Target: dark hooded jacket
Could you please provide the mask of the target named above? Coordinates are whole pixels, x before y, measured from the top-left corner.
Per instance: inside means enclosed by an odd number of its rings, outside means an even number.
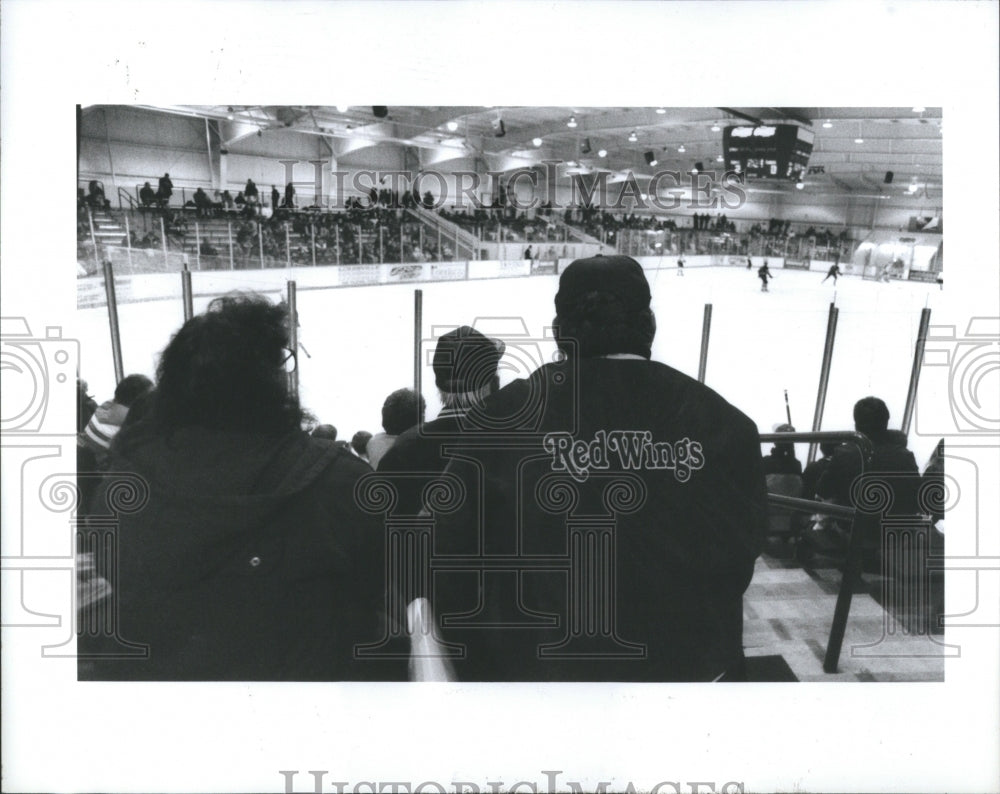
[[[384,541],[380,521],[356,507],[354,484],[371,469],[356,457],[300,431],[267,435],[184,428],[165,438],[141,424],[120,436],[112,451],[111,471],[98,493],[93,513],[115,515],[110,530],[117,545],[117,564],[107,567],[117,614],[118,636],[126,643],[148,646],[148,657],[113,660],[104,657],[81,663],[80,677],[117,680],[380,680],[405,678],[405,661],[357,660],[353,651],[357,644],[378,643],[385,635]],[[114,472],[128,472],[144,480],[149,493],[117,512],[108,506],[120,501]]]

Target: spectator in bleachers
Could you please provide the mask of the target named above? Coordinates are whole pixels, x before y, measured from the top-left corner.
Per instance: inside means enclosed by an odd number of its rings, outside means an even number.
[[[897,515],[914,515],[918,512],[917,494],[919,483],[919,471],[912,453],[906,447],[906,436],[901,431],[888,429],[889,411],[882,399],[870,396],[857,401],[853,412],[856,431],[865,435],[873,444],[873,455],[870,467],[866,474],[885,475],[882,480],[892,496],[886,512]],[[823,499],[845,506],[854,506],[852,499],[852,487],[857,477],[862,473],[863,461],[855,445],[844,444],[836,449],[827,469],[816,484],[816,494]],[[876,571],[881,558],[881,538],[873,533],[861,538],[866,569]],[[840,544],[841,550],[847,541],[841,530]]]
[[[271,200],[271,207],[275,210],[279,209],[280,198],[280,194],[276,187],[277,186],[272,185],[270,196]]]
[[[223,190],[221,196],[221,204],[223,210],[233,210],[235,207],[234,199],[228,190]]]
[[[435,383],[440,392],[443,408],[436,419],[404,431],[379,462],[378,471],[432,475],[444,472],[450,458],[442,453],[442,444],[461,434],[466,414],[479,408],[489,395],[499,388],[498,366],[505,348],[503,341],[488,338],[469,326],[463,326],[440,337],[435,350],[432,363],[435,375]],[[397,507],[400,513],[417,515],[421,508],[421,492],[428,479],[400,478],[396,485],[399,492]]]
[[[158,187],[156,195],[157,202],[162,209],[168,205],[173,192],[173,184],[168,172],[158,179]]]
[[[112,441],[120,429],[133,403],[138,399],[153,389],[153,382],[147,377],[140,374],[133,374],[122,379],[115,390],[113,399],[104,402],[96,409],[78,440],[80,444],[89,448],[94,452],[98,466],[103,467]]]
[[[323,439],[333,442],[337,440],[337,429],[335,426],[328,424],[319,424],[311,432],[311,437]]]
[[[259,191],[252,179],[248,178],[243,193],[245,198],[248,203],[255,203],[259,198]]]
[[[88,185],[87,203],[93,211],[104,211],[111,208],[110,202],[106,197],[103,188],[98,181],[91,180]]]
[[[834,453],[838,445],[834,443],[827,442],[820,444],[821,457],[806,466],[803,472],[803,498],[810,499],[815,499],[817,495],[817,486],[820,479],[829,467]]]
[[[461,441],[445,474],[460,478],[458,506],[436,513],[434,543],[437,555],[494,554],[516,556],[570,555],[574,573],[542,571],[527,560],[505,572],[434,574],[435,613],[472,616],[463,629],[461,619],[441,629],[444,642],[463,642],[467,651],[455,670],[463,681],[712,681],[744,678],[742,595],[749,584],[766,532],[766,496],[758,431],[752,422],[705,385],[649,357],[656,328],[648,282],[638,262],[623,255],[576,260],[561,273],[556,301],[555,339],[566,359],[546,364],[488,397]],[[606,528],[573,529],[574,516],[607,516]],[[543,647],[572,649],[579,631],[580,651],[545,655]],[[619,658],[600,653],[599,631]],[[545,628],[537,617],[560,616]],[[568,626],[602,625],[604,630]],[[605,600],[587,598],[602,591]]]
[[[87,381],[81,378],[77,377],[77,432],[81,434],[98,407],[96,402],[92,396],[88,393],[89,389]]]
[[[763,466],[765,474],[793,474],[800,475],[802,471],[801,462],[795,457],[794,443],[775,443],[767,456],[763,458]],[[795,428],[789,424],[780,424],[773,431],[777,433],[790,432],[795,432]]]
[[[139,197],[142,210],[155,206],[157,200],[156,193],[152,188],[150,182],[146,181],[139,192]]]
[[[118,565],[113,587],[121,636],[151,646],[149,657],[118,660],[102,657],[83,668],[85,677],[110,680],[313,681],[405,679],[405,661],[360,660],[354,652],[356,644],[375,642],[387,634],[384,615],[387,594],[380,576],[386,554],[380,522],[357,508],[353,489],[369,468],[332,444],[311,438],[301,427],[303,411],[288,385],[289,336],[285,309],[257,296],[217,298],[206,312],[185,323],[164,350],[158,369],[158,386],[149,413],[141,422],[121,432],[112,447],[112,471],[133,473],[144,480],[148,494],[144,509],[121,514],[116,528]],[[103,487],[116,488],[113,475]]]
[[[384,432],[375,434],[369,441],[366,448],[369,461],[372,467],[377,469],[382,456],[391,448],[400,434],[423,421],[426,406],[423,398],[411,389],[403,388],[392,392],[386,399],[382,408],[382,423]]]
[[[213,204],[210,197],[204,192],[203,188],[198,187],[195,192],[193,197],[193,201],[199,217],[208,217],[212,214]]]
[[[888,429],[889,411],[882,399],[870,396],[857,401],[854,408],[855,429],[869,438],[874,449],[870,472],[903,475],[914,475],[918,470],[913,454],[906,448],[907,440],[902,432]],[[827,470],[817,483],[817,493],[824,498],[834,499],[841,504],[851,505],[851,485],[862,469],[862,460],[853,445],[844,445],[836,450]],[[888,480],[893,485],[894,511],[909,514],[916,513],[916,480],[903,476]]]
[[[285,188],[284,197],[282,207],[289,209],[295,209],[295,190],[292,182],[288,182]]]
[[[357,431],[352,438],[350,444],[350,448],[352,452],[366,462],[369,462],[368,451],[368,445],[373,436],[369,431]]]

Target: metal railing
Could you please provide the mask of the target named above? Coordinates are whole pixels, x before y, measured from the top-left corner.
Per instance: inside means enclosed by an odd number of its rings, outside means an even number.
[[[824,672],[832,674],[837,672],[838,665],[855,585],[859,580],[861,570],[862,534],[866,528],[877,525],[877,516],[853,508],[810,499],[802,499],[768,492],[768,504],[832,516],[849,522],[847,554],[839,589],[827,647],[823,663]],[[862,475],[870,470],[873,452],[872,442],[860,432],[801,432],[760,434],[760,443],[848,443],[856,446],[862,459]]]

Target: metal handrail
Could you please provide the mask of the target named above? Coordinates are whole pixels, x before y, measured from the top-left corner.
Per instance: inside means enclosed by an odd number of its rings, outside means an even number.
[[[124,209],[122,202],[123,197],[128,201],[128,210],[134,210],[138,207],[138,203],[133,197],[131,193],[119,186],[117,190],[119,210]]]
[[[836,674],[855,584],[860,577],[861,559],[860,532],[856,531],[860,524],[868,524],[877,519],[853,508],[815,500],[803,499],[768,493],[769,504],[801,509],[842,518],[850,521],[847,557],[840,585],[823,666],[825,673]],[[797,432],[760,434],[760,443],[791,443],[802,442],[819,443],[830,442],[849,443],[856,446],[861,456],[863,474],[870,469],[874,449],[871,441],[864,434],[857,432],[842,431],[838,432]]]

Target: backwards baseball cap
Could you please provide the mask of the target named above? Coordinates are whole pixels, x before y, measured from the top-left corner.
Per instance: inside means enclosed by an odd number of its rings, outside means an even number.
[[[432,361],[436,385],[443,392],[458,394],[476,391],[489,383],[495,377],[499,363],[505,349],[504,341],[488,338],[470,326],[462,326],[439,338]]]
[[[619,298],[631,309],[638,311],[649,307],[651,296],[649,286],[642,268],[637,261],[627,256],[616,255],[612,256],[599,256],[576,260],[565,269],[560,278],[559,289],[555,297],[556,314],[563,314],[579,299],[592,292],[609,293]]]

